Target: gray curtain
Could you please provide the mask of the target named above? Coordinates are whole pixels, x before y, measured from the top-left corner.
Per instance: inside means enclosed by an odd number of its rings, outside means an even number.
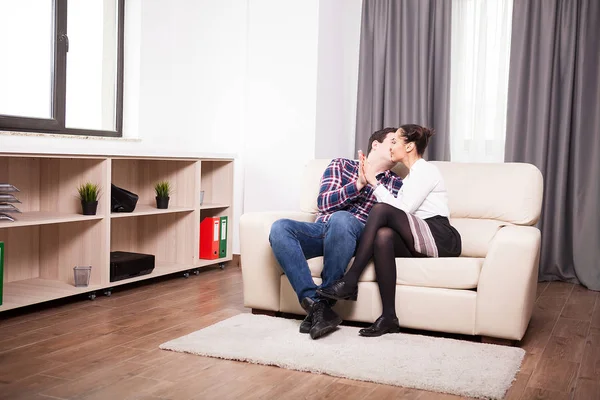
[[[436,133],[432,138],[426,154],[429,160],[450,160],[449,131],[450,65],[451,1],[441,0],[363,0],[360,46],[355,150],[366,149],[368,138],[374,131],[391,126],[396,127],[403,124],[414,123],[433,128]]]
[[[538,225],[542,232],[542,245],[539,281],[552,281],[557,280],[580,283],[593,290],[600,290],[600,5],[599,0],[514,0],[506,138],[506,161],[532,162],[542,171],[544,178],[544,197],[541,220]]]

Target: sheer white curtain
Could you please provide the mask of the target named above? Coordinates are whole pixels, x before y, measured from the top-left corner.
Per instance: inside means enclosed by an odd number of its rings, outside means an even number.
[[[462,162],[504,162],[504,154],[511,31],[513,0],[452,0],[451,69],[450,120],[451,160]]]

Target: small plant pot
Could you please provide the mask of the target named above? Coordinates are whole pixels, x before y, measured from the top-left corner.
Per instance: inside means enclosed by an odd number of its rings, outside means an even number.
[[[98,203],[98,201],[90,202],[86,202],[82,201],[81,203],[82,207],[83,215],[96,215]]]
[[[167,209],[170,197],[156,197],[156,202],[158,210],[159,209]]]

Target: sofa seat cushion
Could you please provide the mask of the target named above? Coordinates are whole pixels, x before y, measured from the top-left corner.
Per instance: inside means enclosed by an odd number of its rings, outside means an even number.
[[[396,258],[397,278],[397,284],[402,285],[440,288],[455,289],[473,289],[477,287],[484,258],[457,257],[459,258]],[[307,261],[313,278],[320,278],[323,265],[323,257],[317,257]],[[376,277],[373,263],[371,261],[361,276],[360,281],[367,282],[374,282]]]

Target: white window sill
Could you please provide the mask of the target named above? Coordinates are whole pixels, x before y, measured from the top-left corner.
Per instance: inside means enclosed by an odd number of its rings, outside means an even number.
[[[64,134],[46,133],[28,132],[0,131],[0,135],[5,136],[37,137],[48,137],[66,139],[94,140],[114,141],[121,142],[141,142],[141,139],[137,138],[117,137],[93,136],[78,135]]]

